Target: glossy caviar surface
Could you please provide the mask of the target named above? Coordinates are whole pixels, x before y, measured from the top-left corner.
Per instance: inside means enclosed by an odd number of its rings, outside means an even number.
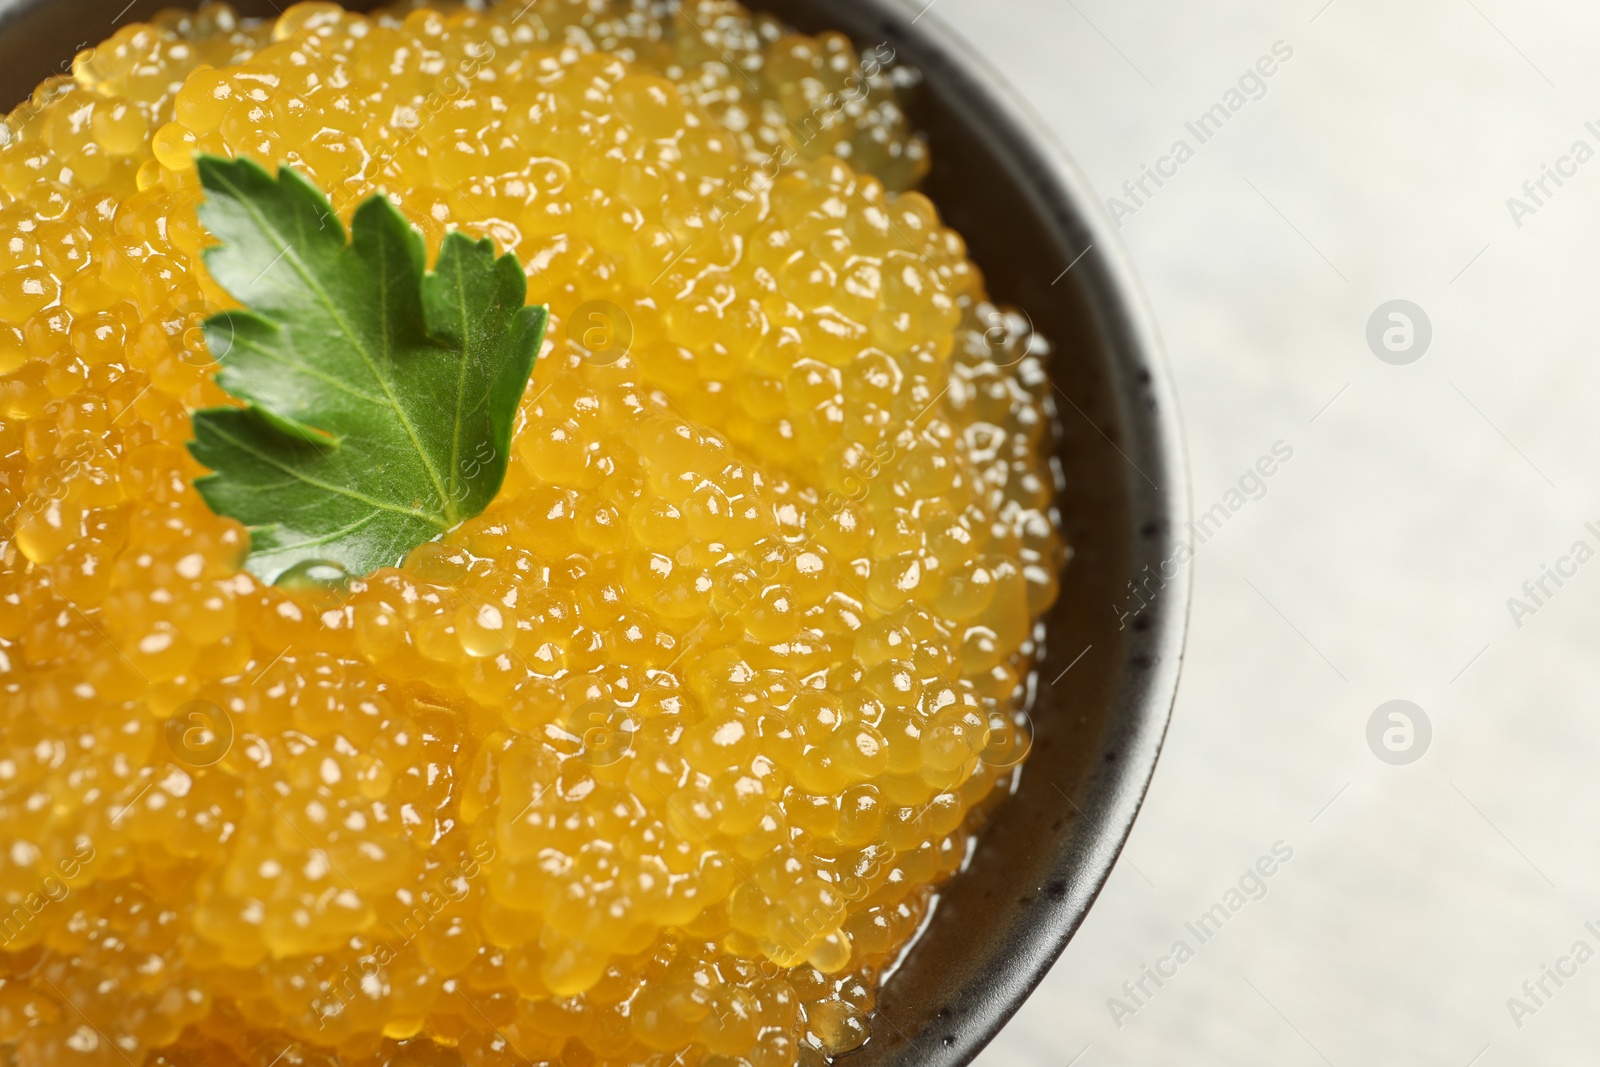
[[[0,156],[0,665],[0,1064],[633,1064],[756,1067],[821,1064],[869,1038],[877,982],[915,932],[1027,750],[1023,716],[1038,617],[1053,601],[1066,554],[1055,518],[1047,344],[987,302],[980,273],[915,184],[928,163],[899,110],[887,47],[860,56],[842,36],[800,37],[729,2],[519,1],[357,15],[317,2],[257,24],[218,4],[122,28],[7,118]],[[193,489],[189,412],[225,401],[197,323],[229,303],[203,270],[194,159],[201,151],[290,164],[329,193],[343,217],[381,188],[424,233],[432,255],[452,227],[517,253],[552,324],[520,413],[506,485],[487,511],[394,567],[354,579],[311,566],[268,588],[241,570],[249,533],[210,512]]]

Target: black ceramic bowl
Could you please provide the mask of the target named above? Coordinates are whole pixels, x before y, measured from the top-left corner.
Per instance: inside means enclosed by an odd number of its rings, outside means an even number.
[[[871,1042],[844,1060],[848,1067],[956,1067],[970,1062],[1035,988],[1084,918],[1126,839],[1154,768],[1176,689],[1188,608],[1188,569],[1163,585],[1155,575],[1170,561],[1189,514],[1179,422],[1155,331],[1135,280],[1089,186],[1039,122],[966,43],[923,10],[924,0],[745,0],[810,33],[833,28],[851,35],[864,50],[885,43],[925,77],[911,105],[914,122],[930,141],[934,168],[923,188],[966,240],[997,302],[1018,305],[1056,346],[1054,366],[1062,429],[1059,456],[1067,481],[1060,505],[1074,551],[1049,628],[1032,716],[1037,736],[1017,792],[997,810],[967,870],[946,886],[930,925],[884,988]],[[45,77],[66,70],[77,48],[103,40],[128,21],[147,18],[173,0],[0,0],[0,107],[14,107]],[[244,13],[271,16],[280,8],[273,0],[234,0]]]

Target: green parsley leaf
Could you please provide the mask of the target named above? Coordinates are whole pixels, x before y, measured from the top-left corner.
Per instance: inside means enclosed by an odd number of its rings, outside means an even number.
[[[286,166],[274,177],[252,161],[201,156],[197,166],[205,195],[199,219],[221,243],[204,254],[212,278],[248,310],[221,313],[203,323],[208,346],[220,365],[217,384],[248,406],[196,410],[191,454],[212,472],[194,483],[212,510],[249,526],[252,541],[245,567],[270,583],[298,564],[330,560],[355,577],[400,561],[409,550],[481,512],[499,490],[507,468],[513,422],[545,332],[547,309],[525,306],[526,278],[514,255],[495,256],[491,241],[447,234],[434,270],[426,273],[423,237],[383,195],[373,196],[356,209],[349,238],[324,194]]]

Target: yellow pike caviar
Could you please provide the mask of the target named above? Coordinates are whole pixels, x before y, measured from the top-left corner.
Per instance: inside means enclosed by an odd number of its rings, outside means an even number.
[[[877,982],[915,931],[1028,746],[1020,716],[1043,612],[1066,556],[1055,518],[1047,346],[988,303],[979,271],[915,185],[927,163],[900,110],[886,48],[860,56],[842,36],[801,37],[728,1],[513,0],[358,16],[327,3],[298,4],[273,23],[246,22],[222,4],[124,27],[14,112],[0,131],[0,480],[8,504],[0,558],[0,1064],[124,1064],[817,1065],[866,1041]],[[241,570],[248,532],[209,511],[193,488],[189,411],[225,401],[196,323],[228,302],[203,270],[196,152],[288,162],[329,192],[342,215],[381,188],[437,246],[454,227],[518,254],[552,325],[520,413],[506,485],[488,511],[394,567],[350,582],[312,566],[269,589]]]

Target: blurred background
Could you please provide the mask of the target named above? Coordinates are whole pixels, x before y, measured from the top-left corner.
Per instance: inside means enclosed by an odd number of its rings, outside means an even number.
[[[1161,326],[1186,423],[1196,515],[1222,503],[1229,515],[1198,553],[1189,648],[1170,734],[1143,812],[1103,894],[1049,978],[979,1061],[983,1067],[1108,1067],[1114,1065],[1592,1064],[1600,1025],[1600,883],[1594,815],[1600,808],[1600,558],[1600,435],[1596,431],[1600,186],[1600,8],[1573,0],[1253,0],[935,0],[925,15],[953,26],[1033,104],[1112,206]],[[1268,479],[1249,476],[1275,448],[1293,450]],[[1229,918],[1200,922],[1219,903]]]

